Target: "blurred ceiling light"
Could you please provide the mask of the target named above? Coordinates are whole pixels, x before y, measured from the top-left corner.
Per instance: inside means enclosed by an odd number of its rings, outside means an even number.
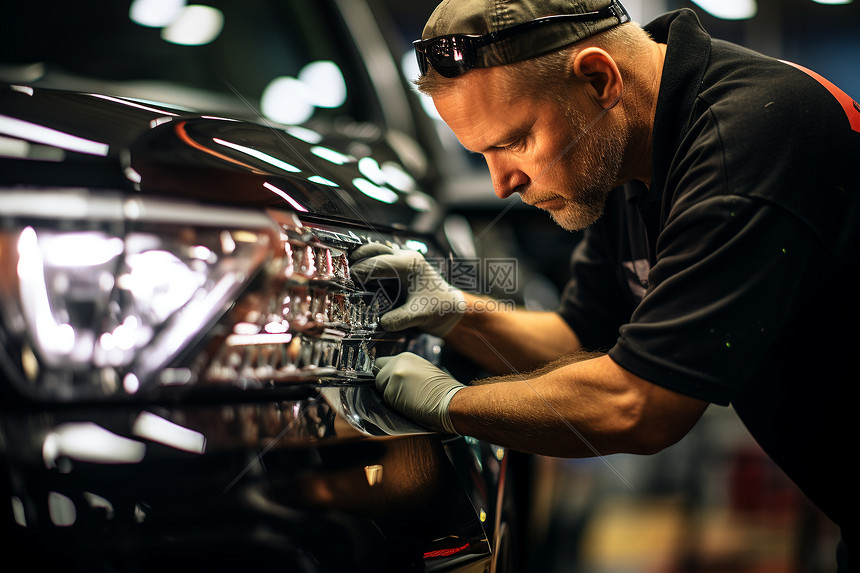
[[[268,118],[287,125],[295,125],[303,123],[311,118],[316,108],[338,108],[346,102],[347,96],[346,82],[340,69],[334,62],[326,60],[310,62],[300,70],[297,77],[281,76],[271,80],[264,90],[261,100],[261,112]]]
[[[269,83],[264,90],[261,99],[261,111],[264,116],[274,121],[288,125],[300,124],[310,119],[314,112],[314,107],[310,102],[309,88],[305,83],[295,78],[285,76],[276,78]]]
[[[203,45],[214,41],[221,33],[224,23],[224,17],[221,11],[213,7],[201,5],[190,5],[184,7],[176,19],[163,29],[161,35],[164,40],[171,43],[183,45]]]
[[[735,20],[748,19],[754,17],[757,12],[757,4],[755,0],[693,0],[693,2],[712,15],[718,18],[729,20]]]
[[[129,12],[129,16],[132,21],[142,26],[149,27],[166,27],[176,20],[185,6],[187,0],[134,0],[131,5]]]
[[[853,0],[813,0],[814,2],[825,5],[838,5],[849,4],[853,2]]]
[[[331,108],[337,108],[346,102],[347,89],[343,75],[339,67],[333,61],[315,61],[304,66],[298,75],[298,79],[309,87],[310,103],[318,107]]]

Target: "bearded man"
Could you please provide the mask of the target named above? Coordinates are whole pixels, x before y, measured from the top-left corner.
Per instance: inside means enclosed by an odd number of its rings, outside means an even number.
[[[616,0],[445,0],[433,11],[415,48],[422,75],[418,82],[462,145],[486,159],[496,195],[503,198],[517,193],[524,202],[544,209],[564,229],[586,229],[573,255],[570,281],[557,311],[488,311],[486,301],[451,287],[419,254],[394,246],[370,244],[353,253],[353,273],[363,277],[386,270],[416,285],[403,305],[382,316],[383,328],[420,328],[438,336],[489,371],[503,376],[464,384],[409,352],[377,361],[377,387],[393,408],[436,431],[471,436],[524,452],[573,457],[657,452],[683,438],[710,404],[732,407],[763,449],[841,529],[840,569],[851,572],[859,547],[856,512],[860,501],[846,454],[858,380],[852,355],[858,348],[860,254],[860,106],[830,82],[811,71],[708,36],[691,10],[674,11],[641,28]]]

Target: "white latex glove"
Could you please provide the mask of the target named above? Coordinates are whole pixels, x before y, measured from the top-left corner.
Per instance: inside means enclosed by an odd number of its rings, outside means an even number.
[[[384,330],[397,331],[415,327],[434,335],[443,337],[457,324],[464,314],[466,305],[463,293],[446,282],[434,268],[417,251],[376,243],[371,243],[360,247],[351,254],[351,274],[362,282],[373,279],[398,277],[401,287],[407,291],[407,297],[404,304],[383,314],[380,320],[380,325]]]
[[[448,410],[451,399],[460,390],[466,387],[423,358],[412,353],[406,352],[393,356],[383,357],[376,359],[374,369],[376,376],[376,387],[382,394],[385,401],[395,410],[407,417],[427,427],[443,433],[456,434]]]

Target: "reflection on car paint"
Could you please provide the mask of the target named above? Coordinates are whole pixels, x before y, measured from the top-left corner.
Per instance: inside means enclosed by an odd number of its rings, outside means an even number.
[[[442,340],[421,333],[381,331],[378,317],[405,293],[386,280],[365,284],[350,281],[349,252],[376,240],[442,257],[450,249],[439,231],[441,209],[426,191],[437,186],[437,172],[406,107],[398,110],[398,86],[378,84],[377,64],[366,70],[362,62],[374,45],[372,16],[360,0],[215,2],[227,25],[208,33],[212,43],[193,48],[167,43],[205,41],[175,34],[185,2],[160,22],[132,24],[127,4],[111,1],[46,11],[31,2],[7,5],[8,19],[21,23],[3,39],[1,74],[14,85],[0,87],[0,321],[3,406],[0,421],[1,494],[7,497],[9,546],[32,563],[44,557],[50,570],[270,570],[380,572],[493,570],[501,463],[483,442],[438,435],[390,410],[372,384],[375,358],[410,350],[441,366]],[[270,121],[288,107],[295,113],[278,125]],[[133,11],[144,9],[151,0],[134,0]],[[32,64],[34,44],[46,59]],[[276,85],[291,89],[274,98]],[[102,55],[121,63],[106,67]],[[81,47],[94,57],[73,55]]]

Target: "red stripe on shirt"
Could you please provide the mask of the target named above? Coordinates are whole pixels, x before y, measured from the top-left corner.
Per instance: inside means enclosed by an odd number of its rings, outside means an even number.
[[[826,88],[837,99],[844,110],[849,120],[852,129],[856,132],[860,132],[860,105],[847,94],[831,82],[819,74],[815,72],[797,64],[783,60],[783,62],[792,66],[806,73]]]

